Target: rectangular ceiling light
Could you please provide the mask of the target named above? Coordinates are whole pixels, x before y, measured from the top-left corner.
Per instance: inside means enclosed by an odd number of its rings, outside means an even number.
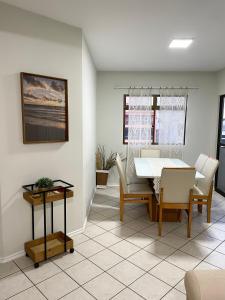
[[[169,46],[169,48],[187,48],[192,44],[193,40],[194,39],[176,39],[172,40]]]

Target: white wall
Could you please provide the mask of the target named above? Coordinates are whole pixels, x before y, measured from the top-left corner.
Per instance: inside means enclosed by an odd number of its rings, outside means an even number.
[[[225,94],[225,69],[222,70],[217,73],[217,81],[218,87],[217,85],[218,95],[222,95]]]
[[[155,72],[98,72],[97,95],[97,143],[105,145],[110,150],[126,153],[126,146],[122,145],[123,123],[123,94],[128,92],[121,90],[115,90],[114,86],[132,86],[136,85],[140,86],[144,85],[151,86],[192,86],[200,88],[196,91],[190,91],[188,101],[186,136],[186,144],[184,150],[184,160],[189,163],[193,164],[200,152],[215,156],[216,150],[217,118],[218,112],[218,104],[216,74],[203,72]],[[118,184],[117,172],[114,168],[111,172],[109,179],[108,184]]]
[[[85,187],[83,181],[91,181],[83,170],[85,164],[86,170],[91,169],[93,174],[93,155],[92,151],[95,147],[94,129],[92,130],[93,138],[89,143],[89,150],[83,156],[83,141],[87,141],[87,136],[83,139],[83,135],[89,130],[87,120],[83,121],[83,117],[91,118],[91,124],[95,123],[94,94],[94,84],[88,78],[87,88],[91,85],[93,99],[87,99],[88,95],[84,95],[84,107],[82,101],[83,88],[82,83],[82,57],[84,58],[82,51],[82,30],[0,3],[0,39],[1,43],[0,52],[0,101],[1,105],[0,114],[0,200],[1,224],[0,233],[0,257],[5,258],[23,249],[24,242],[31,239],[31,207],[22,197],[22,185],[34,182],[38,177],[45,176],[53,178],[61,178],[74,184],[75,197],[68,200],[68,206],[67,231],[71,232],[83,227],[86,208],[85,202],[93,188],[94,181],[90,183],[90,191],[84,192]],[[22,140],[22,122],[19,72],[27,72],[52,76],[68,79],[69,107],[69,142],[64,143],[23,145]],[[63,205],[58,201],[55,205],[55,230],[63,228]],[[43,236],[43,211],[38,207],[35,216],[36,236]],[[84,78],[91,76],[88,72],[94,73],[94,69],[86,55]],[[90,103],[88,114],[82,112]]]
[[[96,82],[96,70],[86,42],[83,36],[82,46],[82,79],[83,101],[82,100],[83,108],[83,169],[84,199],[86,204],[86,208],[85,215],[88,211],[89,207],[94,195],[96,183],[95,185],[95,162],[96,140]]]

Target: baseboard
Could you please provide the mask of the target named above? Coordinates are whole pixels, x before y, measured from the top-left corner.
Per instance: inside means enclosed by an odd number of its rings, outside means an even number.
[[[119,187],[119,184],[107,184],[107,187]]]
[[[23,250],[21,250],[17,252],[8,256],[4,257],[0,257],[0,264],[8,262],[16,259],[22,256],[25,256],[25,251]]]
[[[94,196],[96,191],[96,187],[93,194],[88,208],[87,211],[84,222],[82,227],[76,230],[66,234],[71,238],[74,237],[76,235],[83,233],[86,227],[87,221],[91,206],[93,202]],[[0,257],[0,264],[3,263],[5,263],[16,259],[20,257],[25,256],[25,251],[23,250],[21,250],[17,252],[5,257]]]

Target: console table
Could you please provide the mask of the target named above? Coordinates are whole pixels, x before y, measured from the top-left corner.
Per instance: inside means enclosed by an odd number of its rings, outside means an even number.
[[[66,228],[67,224],[66,219],[66,206],[67,198],[73,197],[73,192],[70,188],[75,187],[71,184],[62,180],[54,180],[53,183],[54,183],[53,187],[49,188],[37,188],[34,184],[24,185],[23,189],[27,191],[23,193],[24,199],[31,204],[32,212],[32,241],[25,242],[24,246],[27,257],[28,255],[34,262],[34,267],[37,268],[39,267],[39,263],[51,257],[70,250],[70,254],[74,252],[73,244],[73,240],[66,235],[67,230]],[[53,213],[54,201],[64,200],[64,232],[60,231],[54,233],[54,217]],[[44,236],[40,238],[35,239],[34,226],[34,207],[39,205],[43,205],[44,223]],[[46,222],[46,204],[51,203],[51,234],[47,235]]]

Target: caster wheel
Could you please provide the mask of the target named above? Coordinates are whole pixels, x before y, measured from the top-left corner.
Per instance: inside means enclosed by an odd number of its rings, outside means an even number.
[[[74,248],[71,248],[70,251],[70,253],[73,253],[74,252]]]
[[[34,268],[38,268],[39,267],[39,263],[35,263],[34,266]]]

